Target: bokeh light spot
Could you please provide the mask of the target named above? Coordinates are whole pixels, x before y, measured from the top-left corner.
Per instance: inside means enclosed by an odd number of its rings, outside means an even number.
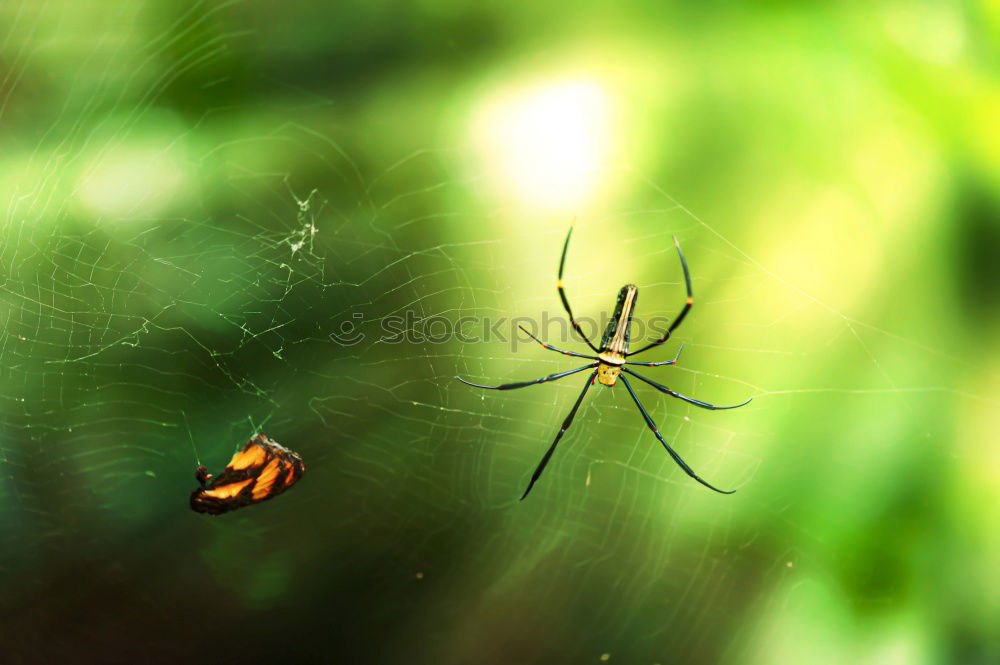
[[[612,119],[610,99],[606,88],[590,78],[571,78],[544,82],[503,91],[486,99],[474,116],[473,126],[474,138],[485,162],[490,176],[498,189],[521,205],[547,209],[575,209],[593,197],[598,186],[599,172],[605,166],[612,142]]]
[[[154,114],[156,122],[145,125],[137,130],[133,140],[96,153],[80,177],[78,188],[78,199],[88,212],[120,222],[154,218],[175,202],[187,188],[190,180],[183,150],[184,144],[177,141],[178,125],[169,114]]]

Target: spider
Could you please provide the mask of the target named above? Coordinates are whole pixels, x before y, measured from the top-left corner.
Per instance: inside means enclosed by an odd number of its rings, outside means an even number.
[[[653,362],[634,362],[626,359],[663,344],[683,321],[693,305],[693,292],[688,266],[676,236],[673,237],[684,274],[687,296],[686,303],[678,316],[660,338],[635,351],[629,351],[630,331],[638,289],[635,284],[627,284],[620,289],[613,315],[602,337],[600,348],[596,347],[585,334],[573,314],[564,289],[563,276],[568,248],[573,229],[571,225],[562,250],[556,286],[562,303],[573,328],[596,355],[589,355],[558,349],[541,341],[520,325],[520,329],[546,349],[570,356],[588,359],[595,362],[575,369],[555,373],[535,380],[491,386],[476,384],[456,376],[458,380],[473,387],[495,390],[512,390],[555,380],[587,370],[592,370],[579,396],[534,472],[520,500],[525,499],[545,469],[558,443],[571,424],[589,388],[598,380],[604,387],[614,387],[620,379],[641,413],[646,424],[672,458],[689,476],[710,489],[723,494],[732,494],[736,490],[720,490],[697,475],[665,440],[657,426],[640,401],[625,374],[633,377],[664,393],[704,409],[721,410],[738,408],[750,402],[752,398],[733,406],[716,406],[678,393],[629,369],[627,365],[653,367],[677,364],[683,343],[673,360]]]

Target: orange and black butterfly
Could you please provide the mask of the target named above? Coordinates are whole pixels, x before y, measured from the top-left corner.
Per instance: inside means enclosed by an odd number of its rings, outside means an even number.
[[[191,492],[190,505],[193,511],[217,515],[273,498],[288,489],[304,475],[305,469],[304,463],[298,454],[282,446],[261,432],[249,440],[235,455],[220,475],[213,477],[204,466],[199,466],[195,475],[201,487]]]

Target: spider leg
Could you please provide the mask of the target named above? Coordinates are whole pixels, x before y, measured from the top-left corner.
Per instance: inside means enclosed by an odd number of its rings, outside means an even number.
[[[623,367],[622,370],[661,391],[671,396],[708,410],[725,410],[737,408],[743,406],[753,400],[750,398],[743,403],[727,406],[716,406],[709,403],[688,397],[674,391],[665,386],[655,382],[628,369]]]
[[[519,328],[526,334],[541,345],[544,349],[555,351],[565,355],[584,358],[593,360],[597,360],[597,357],[559,349],[544,343],[519,324]]]
[[[682,342],[674,359],[669,361],[649,362],[642,362],[626,361],[625,364],[630,365],[653,367],[667,365],[673,365],[677,364],[681,352],[683,349],[684,345]]]
[[[651,418],[639,400],[636,394],[628,381],[624,376],[619,376],[638,407],[648,426],[675,462],[691,477],[703,485],[719,493],[726,494],[732,494],[736,490],[722,490],[715,487],[698,476],[671,447],[665,440],[658,429],[655,423]]]
[[[678,253],[684,274],[687,296],[686,303],[678,316],[672,323],[662,337],[655,341],[633,352],[626,354],[628,356],[636,355],[664,343],[669,339],[671,334],[682,322],[689,312],[693,305],[693,293],[691,280],[688,266],[676,236],[674,236],[673,240]]]
[[[573,229],[573,225],[571,225],[564,244],[560,262],[557,283],[557,288],[563,305],[569,317],[570,322],[574,329],[593,351],[599,354],[600,352],[583,332],[580,324],[576,321],[565,293],[562,279],[563,275],[569,242]]]
[[[458,376],[454,377],[461,382],[474,387],[486,389],[503,390],[517,389],[537,384],[559,379],[572,374],[597,367],[598,363],[592,363],[592,364],[566,371],[556,373],[531,381],[520,382],[491,386],[472,383]]]
[[[583,389],[550,446],[547,450],[536,468],[526,489],[520,499],[524,500],[529,493],[536,482],[540,477],[551,457],[558,443],[567,429],[570,427],[575,416],[582,401],[597,374],[595,370],[587,380]]]

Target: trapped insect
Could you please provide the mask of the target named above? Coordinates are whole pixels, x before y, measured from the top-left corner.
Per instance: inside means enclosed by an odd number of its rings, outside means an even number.
[[[190,507],[197,512],[218,515],[270,499],[282,493],[299,481],[305,472],[305,465],[298,454],[282,446],[262,433],[257,433],[236,453],[220,475],[212,476],[204,466],[199,466],[195,474],[200,486],[190,494]]]
[[[626,365],[653,367],[677,364],[683,343],[673,360],[653,362],[634,362],[626,359],[663,344],[683,321],[693,305],[693,293],[689,269],[676,237],[673,238],[683,270],[687,295],[686,303],[678,316],[659,339],[635,351],[629,351],[630,334],[633,312],[636,303],[638,288],[633,284],[627,284],[620,289],[613,315],[602,337],[600,348],[596,347],[584,333],[575,318],[566,295],[562,278],[570,239],[573,229],[571,225],[563,247],[556,286],[572,327],[596,355],[589,355],[558,349],[544,343],[522,327],[523,331],[546,349],[570,356],[585,358],[596,362],[577,368],[552,374],[536,380],[489,386],[472,383],[456,376],[459,381],[474,387],[496,390],[511,390],[555,380],[586,370],[592,370],[579,396],[534,472],[521,500],[526,497],[544,470],[562,436],[570,426],[586,393],[595,380],[607,387],[614,387],[620,379],[637,406],[646,424],[676,463],[690,476],[703,485],[719,493],[730,494],[736,490],[720,490],[697,475],[664,439],[657,426],[644,407],[624,374],[632,376],[664,393],[699,407],[711,410],[733,409],[748,404],[751,400],[731,406],[717,406],[682,395],[629,369]]]

